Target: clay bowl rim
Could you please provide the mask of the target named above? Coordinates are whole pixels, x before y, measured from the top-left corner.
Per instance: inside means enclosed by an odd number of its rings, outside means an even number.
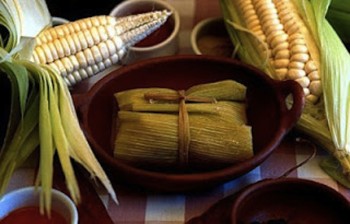
[[[204,181],[208,182],[208,186],[223,182],[242,175],[255,168],[263,162],[274,150],[278,146],[285,135],[294,125],[300,117],[304,103],[304,95],[302,89],[298,83],[294,81],[280,81],[274,80],[258,69],[235,59],[203,55],[173,55],[162,57],[147,59],[112,71],[112,75],[107,75],[92,85],[87,93],[73,95],[74,102],[76,106],[77,110],[80,115],[80,122],[85,134],[99,161],[116,171],[120,172],[124,172],[125,175],[131,173],[140,177],[145,181],[151,178],[156,181],[161,181],[185,184],[200,184]],[[87,111],[94,96],[107,83],[125,72],[135,70],[151,64],[158,64],[164,62],[172,62],[180,60],[202,60],[203,62],[210,61],[214,63],[226,63],[249,70],[257,75],[257,78],[261,79],[273,87],[275,92],[279,91],[279,97],[284,98],[279,100],[284,101],[290,90],[295,96],[295,102],[293,105],[294,109],[288,110],[281,113],[283,119],[280,120],[280,124],[273,137],[265,147],[261,149],[252,159],[221,169],[211,171],[192,173],[165,173],[141,169],[127,164],[112,157],[98,143],[90,134],[91,132],[88,126],[88,118]],[[194,188],[185,185],[181,191]],[[289,88],[286,93],[282,91],[283,87]]]
[[[304,187],[313,190],[317,189],[318,191],[314,194],[319,194],[319,192],[327,193],[329,197],[333,197],[335,201],[336,200],[342,203],[342,205],[347,205],[350,211],[350,201],[347,200],[345,196],[333,188],[328,186],[327,185],[316,181],[303,178],[293,177],[283,177],[285,178],[279,177],[281,178],[269,179],[264,179],[250,185],[240,191],[233,202],[231,208],[231,212],[230,219],[232,224],[236,224],[237,216],[241,205],[247,197],[249,201],[253,199],[249,198],[253,193],[252,198],[256,197],[255,193],[259,197],[266,189],[269,193],[269,187],[273,186],[274,187],[280,186],[283,191],[286,187],[290,189],[290,184],[297,185],[300,187]]]
[[[222,24],[223,29],[225,26],[224,19],[221,17],[209,17],[198,22],[194,27],[191,32],[190,37],[190,41],[193,52],[198,55],[205,55],[201,50],[198,44],[198,40],[202,37],[211,33],[207,32],[211,30],[214,28],[214,27],[220,29]],[[226,37],[229,37],[228,33]]]
[[[14,189],[4,194],[0,201],[0,221],[4,218],[17,210],[23,208],[30,206],[40,206],[40,197],[41,191],[43,191],[42,187],[28,186],[18,188]],[[51,188],[50,193],[52,196],[52,201],[51,210],[57,212],[64,217],[66,222],[63,223],[77,224],[79,220],[79,216],[78,209],[76,205],[70,197],[65,193],[58,189]]]

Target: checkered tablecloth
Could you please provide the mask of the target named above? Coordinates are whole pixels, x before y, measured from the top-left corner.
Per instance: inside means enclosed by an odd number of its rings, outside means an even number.
[[[181,224],[196,216],[200,215],[212,205],[221,199],[236,192],[244,186],[262,179],[281,176],[284,172],[306,159],[311,153],[310,146],[300,143],[294,142],[293,138],[286,138],[269,158],[258,167],[247,174],[235,180],[223,184],[213,189],[204,192],[169,195],[153,193],[151,194],[128,189],[124,186],[117,186],[116,190],[120,204],[116,206],[106,194],[101,191],[100,196],[104,203],[112,220],[116,223],[140,224],[142,223],[165,224]],[[220,10],[218,1],[214,0],[167,0],[177,9],[180,14],[181,21],[180,42],[180,49],[179,54],[192,54],[190,43],[190,35],[192,27],[199,21],[208,17],[215,17],[220,16]],[[315,158],[305,164],[291,173],[289,176],[309,179],[323,183],[336,189],[350,199],[350,190],[346,190],[331,179],[321,170],[318,164],[321,159],[328,154],[320,149],[319,149]],[[22,186],[31,185],[34,178],[34,171],[30,168],[22,168],[16,172],[9,186],[9,191]]]

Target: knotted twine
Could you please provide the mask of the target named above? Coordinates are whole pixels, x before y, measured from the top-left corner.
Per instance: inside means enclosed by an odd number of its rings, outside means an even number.
[[[215,98],[207,97],[191,96],[187,96],[185,90],[180,90],[173,94],[169,93],[148,92],[144,94],[144,98],[150,102],[148,103],[155,103],[156,100],[163,101],[173,101],[179,103],[178,120],[178,163],[180,168],[184,168],[188,167],[189,161],[189,152],[191,139],[190,132],[189,116],[186,105],[186,102],[205,103],[215,103],[217,102]]]

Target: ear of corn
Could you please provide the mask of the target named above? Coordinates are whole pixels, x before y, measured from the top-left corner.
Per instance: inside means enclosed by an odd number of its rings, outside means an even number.
[[[121,62],[129,47],[132,46],[143,39],[155,30],[159,28],[167,19],[170,14],[168,11],[156,11],[152,12],[129,16],[121,18],[117,18],[109,16],[95,16],[90,18],[86,18],[44,30],[36,39],[37,41],[31,60],[37,63],[46,64],[58,71],[64,78],[68,85],[73,85],[82,80],[104,70],[114,64]]]
[[[230,27],[240,32],[230,32],[238,51],[239,57],[243,60],[258,67],[276,79],[282,80],[287,79],[297,80],[304,89],[306,99],[314,103],[317,102],[322,92],[322,88],[320,84],[320,77],[318,69],[319,65],[319,53],[318,47],[314,45],[315,40],[313,40],[312,35],[309,29],[297,12],[296,7],[290,0],[283,0],[279,1],[267,0],[262,1],[252,0],[240,0],[236,1],[224,1],[231,9],[235,8],[240,10],[226,10],[227,16],[231,18],[228,22]]]
[[[258,1],[254,0],[241,0],[237,1],[221,0],[222,9],[229,32],[237,53],[240,59],[261,69],[273,78],[281,80],[290,79],[297,81],[302,85],[307,99],[305,109],[297,125],[298,129],[306,134],[327,149],[340,163],[344,173],[350,181],[350,152],[349,119],[350,57],[345,47],[338,36],[325,18],[331,1],[327,0],[283,0],[279,1],[271,0]]]
[[[50,214],[53,167],[54,156],[57,152],[71,197],[78,204],[80,200],[79,187],[75,177],[71,159],[79,163],[90,173],[92,178],[98,178],[110,194],[111,198],[117,202],[114,190],[106,174],[94,155],[80,127],[71,97],[66,84],[71,85],[100,71],[122,60],[128,48],[144,38],[164,23],[171,13],[167,11],[160,11],[119,18],[104,16],[98,16],[84,19],[64,25],[46,29],[51,18],[43,0],[32,0],[26,1],[6,0],[0,2],[0,22],[5,32],[0,32],[0,75],[5,75],[11,85],[11,105],[8,125],[0,153],[0,196],[4,193],[14,171],[39,147],[40,151],[39,168],[36,184],[42,186],[41,197],[41,211]]]

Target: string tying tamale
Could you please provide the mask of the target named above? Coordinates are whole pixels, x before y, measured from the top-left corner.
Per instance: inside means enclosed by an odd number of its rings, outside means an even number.
[[[246,87],[232,80],[226,80],[218,82],[198,85],[190,88],[186,91],[182,90],[178,91],[164,88],[152,88],[134,89],[116,93],[115,95],[119,108],[114,149],[115,157],[135,166],[146,168],[179,168],[184,169],[189,168],[196,169],[220,167],[243,161],[253,156],[253,151],[251,131],[251,127],[246,125],[245,106],[244,102]]]

